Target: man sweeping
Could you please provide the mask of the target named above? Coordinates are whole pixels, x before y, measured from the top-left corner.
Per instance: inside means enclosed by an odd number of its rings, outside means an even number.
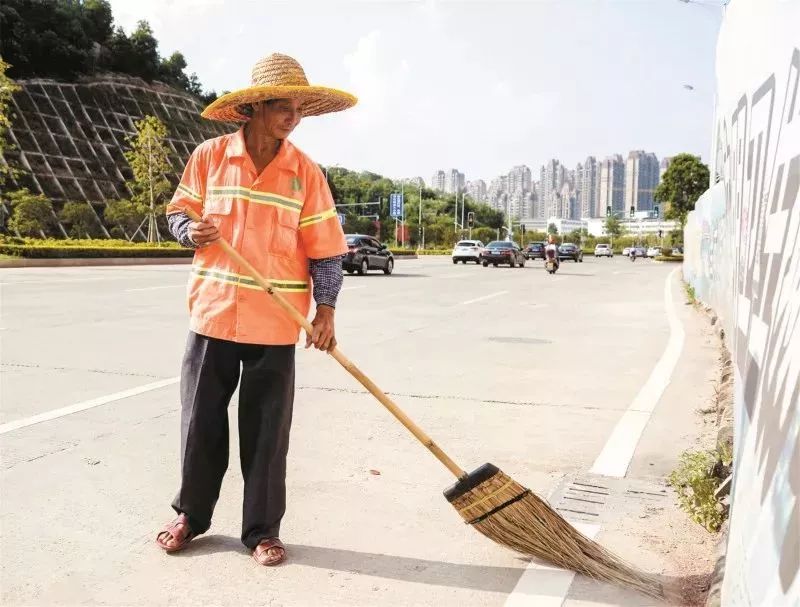
[[[203,142],[192,154],[167,212],[171,232],[182,245],[196,249],[188,291],[190,328],[181,374],[181,485],[172,505],[178,516],[157,535],[157,544],[169,553],[182,549],[194,538],[208,530],[228,461],[229,437],[227,408],[233,393],[239,387],[238,419],[241,468],[244,479],[242,541],[261,565],[278,565],[287,553],[278,536],[286,505],[286,466],[294,393],[295,346],[300,328],[266,293],[213,243],[223,237],[304,315],[309,312],[311,288],[317,308],[306,344],[327,352],[335,347],[334,309],[342,281],[341,256],[348,250],[327,183],[318,166],[287,139],[303,117],[344,110],[356,104],[356,97],[335,89],[309,85],[302,67],[293,58],[275,53],[255,64],[251,86],[222,96],[205,109],[202,117],[225,122],[245,122],[237,132]],[[201,222],[192,221],[185,212],[189,207],[203,217]]]

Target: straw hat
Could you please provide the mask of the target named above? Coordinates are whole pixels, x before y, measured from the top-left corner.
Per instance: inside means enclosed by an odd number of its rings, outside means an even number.
[[[252,71],[252,83],[250,87],[231,92],[218,98],[201,113],[204,118],[227,122],[241,122],[249,120],[248,116],[238,111],[240,106],[260,101],[282,98],[294,98],[303,100],[302,110],[303,116],[312,116],[344,110],[351,107],[357,103],[357,97],[340,90],[321,86],[310,86],[302,66],[294,58],[278,53],[274,53],[257,62]]]

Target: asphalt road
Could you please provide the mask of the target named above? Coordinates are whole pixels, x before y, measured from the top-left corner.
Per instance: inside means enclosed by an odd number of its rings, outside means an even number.
[[[2,444],[2,603],[6,605],[104,604],[147,605],[503,605],[517,597],[526,562],[467,529],[441,496],[453,477],[332,359],[315,351],[299,350],[295,411],[289,467],[289,509],[281,530],[290,558],[280,569],[259,568],[238,541],[242,487],[236,440],[212,529],[180,555],[166,556],[153,545],[156,530],[173,515],[168,505],[177,487],[179,467],[179,407],[176,381],[187,329],[185,289],[189,266],[0,270],[2,373],[0,440]],[[630,468],[639,475],[666,475],[682,445],[697,438],[691,419],[692,382],[705,381],[714,355],[696,339],[672,264],[587,257],[583,264],[565,262],[557,276],[546,275],[539,261],[518,269],[455,265],[440,257],[398,261],[395,275],[346,276],[336,315],[339,347],[401,405],[465,469],[491,461],[545,497],[566,477],[588,471],[665,351],[671,332],[665,309],[665,282],[672,281],[671,301],[687,331],[686,343],[676,372],[638,446]],[[631,541],[629,558],[641,557],[641,544]],[[230,427],[237,427],[234,395]]]

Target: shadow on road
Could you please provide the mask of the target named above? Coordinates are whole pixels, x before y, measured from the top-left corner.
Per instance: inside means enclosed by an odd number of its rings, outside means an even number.
[[[287,560],[283,567],[296,565],[437,586],[465,588],[481,591],[509,593],[514,589],[527,564],[527,559],[518,558],[519,567],[504,567],[445,562],[308,545],[286,544]],[[664,604],[633,591],[623,589],[577,575],[569,594],[573,598],[596,600],[606,598],[614,604],[629,607],[639,607]],[[197,555],[227,552],[249,555],[250,551],[242,545],[238,538],[221,535],[208,535],[195,539],[182,551],[170,556],[190,558]],[[708,576],[671,577],[658,575],[664,586],[672,589],[672,604],[693,605],[707,587]],[[527,575],[535,578],[525,587],[534,588],[536,595],[559,596],[563,589],[563,573],[557,569],[530,570]]]

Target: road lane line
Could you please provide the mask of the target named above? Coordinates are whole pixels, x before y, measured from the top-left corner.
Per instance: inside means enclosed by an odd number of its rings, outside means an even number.
[[[504,607],[562,607],[575,576],[574,572],[537,562],[531,561],[523,572],[516,585],[505,601]],[[594,539],[601,526],[587,523],[574,523],[574,527],[588,538]]]
[[[366,285],[361,285],[359,286],[352,286],[344,287],[340,290],[346,291],[347,290],[353,290],[366,288]]]
[[[495,293],[462,302],[460,305],[468,305],[503,295],[508,293],[508,291],[501,291]]]
[[[100,406],[112,402],[120,400],[178,383],[181,377],[177,376],[137,387],[71,405],[33,416],[10,422],[0,425],[0,435],[43,422],[48,421]]]
[[[676,313],[672,297],[672,280],[679,268],[675,268],[666,278],[664,289],[664,304],[670,330],[670,336],[666,347],[661,357],[654,367],[650,375],[617,424],[590,470],[592,474],[621,478],[625,476],[642,434],[656,406],[668,385],[683,348],[685,337],[685,333]]]
[[[127,292],[131,292],[152,290],[165,289],[173,288],[186,287],[186,283],[180,283],[182,284],[174,285],[159,286],[138,288],[126,289],[123,291]]]

